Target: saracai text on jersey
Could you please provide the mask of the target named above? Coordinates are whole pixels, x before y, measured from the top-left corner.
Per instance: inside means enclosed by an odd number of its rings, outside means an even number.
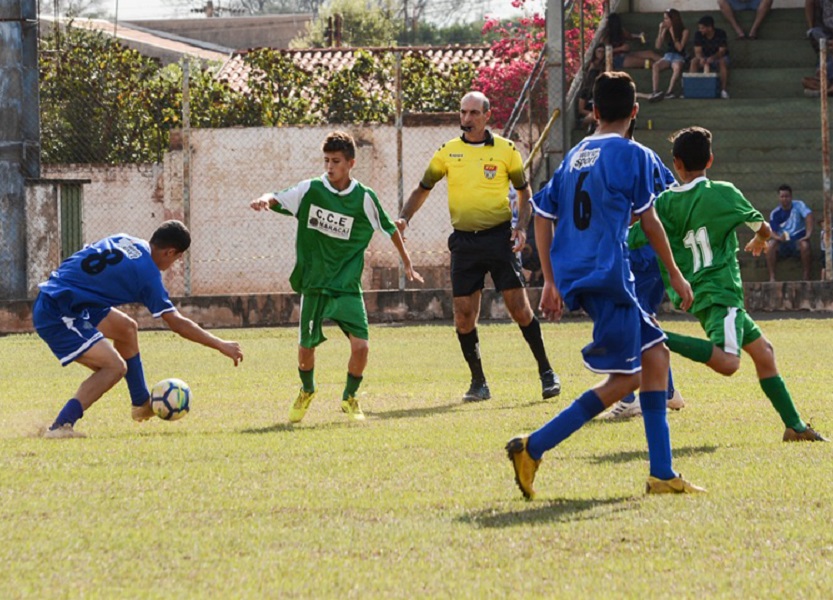
[[[345,240],[349,240],[354,220],[354,218],[311,204],[308,217],[307,224],[308,228],[314,230],[318,231],[330,237]]]
[[[601,148],[587,149],[586,144],[576,149],[576,150],[572,157],[570,165],[571,170],[579,170],[593,166],[600,156]]]

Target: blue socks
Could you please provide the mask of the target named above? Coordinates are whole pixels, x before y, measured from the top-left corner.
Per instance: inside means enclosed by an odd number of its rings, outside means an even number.
[[[672,457],[669,424],[668,426],[666,405],[667,399],[667,391],[640,392],[640,401],[649,453],[650,475],[659,479],[667,480],[678,476],[672,469]]]
[[[146,384],[140,353],[138,353],[133,357],[126,360],[127,368],[125,379],[128,386],[132,404],[134,406],[141,406],[148,401],[150,394]]]
[[[530,435],[527,445],[527,450],[530,456],[536,460],[540,459],[544,453],[559,444],[604,410],[604,406],[593,390],[588,390],[544,426]],[[663,409],[665,401],[663,397]]]
[[[671,369],[669,368],[668,382],[667,395],[667,399],[669,400],[674,396],[675,390],[673,381],[673,377]],[[633,392],[625,397],[620,401],[626,404],[632,403],[636,398]]]
[[[57,429],[66,424],[74,425],[76,421],[83,417],[83,408],[79,400],[74,398],[69,400],[59,413],[58,417],[50,428],[52,430]]]

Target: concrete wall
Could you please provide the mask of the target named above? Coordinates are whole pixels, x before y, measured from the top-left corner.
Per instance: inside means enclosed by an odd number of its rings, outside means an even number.
[[[213,296],[174,298],[174,302],[182,313],[207,328],[282,326],[297,325],[299,314],[298,296],[294,294],[243,295],[231,294],[226,296]],[[370,321],[374,323],[448,321],[452,320],[452,297],[449,289],[426,289],[403,291],[373,291],[364,293]],[[777,312],[833,313],[833,282],[787,282],[783,283],[757,283],[745,285],[747,310],[754,313]],[[28,333],[32,331],[31,318],[32,301],[0,303],[0,333]],[[485,290],[483,296],[481,321],[504,320],[509,318],[501,297],[493,290]],[[153,319],[144,307],[132,305],[121,308],[138,320],[141,329],[157,329],[166,327],[161,319]],[[536,307],[540,298],[540,289],[529,289],[530,300]],[[666,305],[662,314],[672,314],[672,310]]]
[[[191,295],[259,294],[291,291],[287,280],[294,265],[295,220],[275,214],[256,213],[248,208],[249,201],[267,191],[279,191],[302,180],[320,175],[324,169],[320,145],[332,127],[205,129],[191,132],[191,164],[190,223],[194,241],[186,259],[190,261]],[[84,187],[83,220],[83,240],[86,244],[120,231],[147,238],[162,221],[172,218],[186,220],[183,198],[182,149],[167,153],[162,165],[65,165],[44,167],[44,177],[60,179],[90,179]],[[399,210],[399,186],[395,128],[387,125],[348,128],[357,141],[357,164],[352,175],[375,190],[388,214],[394,219]],[[429,285],[443,287],[447,282],[447,237],[450,232],[445,182],[439,183],[414,221],[408,241],[414,263],[429,275]],[[405,197],[415,187],[435,150],[457,132],[446,124],[404,129],[403,188]],[[363,285],[368,290],[396,277],[398,254],[386,235],[376,234],[368,250]],[[184,265],[178,263],[177,269],[165,276],[172,294],[184,293]],[[32,275],[38,283],[56,266],[38,263]],[[32,210],[37,211],[44,199],[32,199]]]
[[[289,15],[266,15],[254,17],[206,18],[132,21],[130,23],[149,29],[168,33],[233,49],[244,49],[261,47],[288,48],[290,41],[305,31],[306,26],[312,19],[312,14],[291,14]]]

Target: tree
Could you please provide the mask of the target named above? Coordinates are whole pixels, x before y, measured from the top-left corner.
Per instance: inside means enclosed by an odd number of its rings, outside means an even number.
[[[546,21],[540,14],[535,13],[509,21],[501,21],[494,18],[488,19],[482,32],[496,34],[497,38],[492,44],[492,53],[499,62],[492,66],[482,67],[475,78],[474,87],[488,96],[492,102],[493,122],[496,127],[503,127],[511,114],[519,93],[529,77],[535,63],[546,43]],[[565,25],[565,38],[566,46],[565,67],[568,83],[580,69],[581,61],[579,45],[579,16],[574,11]],[[540,124],[548,119],[546,79],[545,72],[533,92],[532,108],[534,121]],[[603,10],[603,0],[582,0],[585,13],[585,40],[592,40]],[[512,7],[524,9],[525,0],[512,0]]]
[[[339,14],[342,20],[341,31],[341,45],[349,47],[382,47],[394,45],[399,28],[399,22],[394,18],[395,12],[390,0],[380,0],[381,4],[369,6],[362,0],[333,0],[326,7],[321,9],[318,18],[307,24],[306,33],[291,42],[290,47],[296,48],[315,47],[326,47],[330,45],[326,32],[329,18]],[[333,40],[338,36],[332,31]]]
[[[106,17],[110,14],[105,6],[105,0],[53,0],[50,2],[43,2],[41,12],[47,15],[50,11],[55,15],[61,17],[76,17],[80,16],[92,18],[102,18]]]

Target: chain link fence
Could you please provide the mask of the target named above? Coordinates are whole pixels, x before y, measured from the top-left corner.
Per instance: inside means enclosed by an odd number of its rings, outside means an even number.
[[[165,276],[174,295],[222,295],[230,292],[253,294],[291,291],[288,280],[295,261],[295,220],[280,215],[255,213],[248,203],[265,192],[278,191],[324,172],[321,144],[330,130],[348,130],[357,142],[357,162],[352,176],[376,191],[385,210],[394,219],[439,146],[459,134],[458,100],[470,88],[476,62],[490,60],[487,48],[415,52],[411,48],[369,52],[345,51],[322,65],[304,65],[312,53],[282,53],[279,60],[293,59],[293,65],[247,61],[243,55],[234,57],[222,69],[186,62],[163,68],[98,36],[77,36],[68,28],[61,38],[53,35],[41,42],[42,177],[63,181],[58,230],[69,233],[61,252],[66,256],[82,245],[121,231],[147,239],[159,223],[170,218],[182,219],[192,229],[193,244],[185,259]],[[413,221],[405,240],[415,266],[427,280],[423,287],[449,287],[447,237],[451,233],[445,181],[440,182]],[[395,249],[385,235],[376,235],[367,250],[364,289],[402,289],[406,286]],[[513,135],[525,159],[541,128],[537,87],[528,96],[534,100],[518,113]],[[253,126],[259,120],[278,119],[289,105],[281,95],[294,94],[306,112],[297,126]],[[305,87],[287,86],[286,75],[304,78]],[[369,115],[377,122],[344,121],[348,115]],[[81,194],[73,193],[72,180],[88,180]],[[428,75],[417,81],[412,70],[422,69]],[[103,56],[111,64],[94,64],[95,56]],[[331,69],[337,76],[324,78]]]

